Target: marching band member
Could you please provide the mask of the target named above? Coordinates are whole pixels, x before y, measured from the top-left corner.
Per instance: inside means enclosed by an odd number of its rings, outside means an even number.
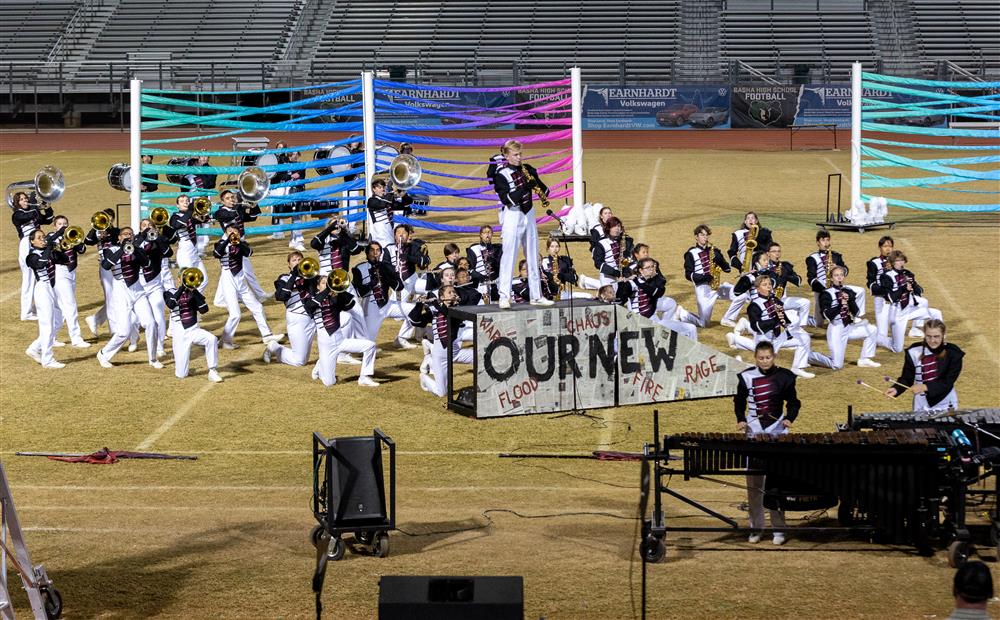
[[[320,265],[320,275],[328,275],[334,269],[350,270],[350,257],[363,252],[366,246],[352,237],[348,231],[348,222],[344,219],[330,218],[327,222],[327,226],[310,241],[310,246],[318,252]]]
[[[409,341],[415,330],[407,319],[409,295],[414,293],[418,280],[418,270],[427,268],[430,261],[427,247],[421,239],[410,239],[413,231],[410,225],[400,224],[394,228],[394,242],[383,249],[382,260],[387,262],[397,275],[398,284],[391,294],[394,300],[390,313],[390,317],[401,319],[402,323],[395,342],[401,349],[411,349],[417,346]]]
[[[181,271],[189,267],[198,269],[203,275],[198,291],[204,294],[207,287],[208,275],[197,246],[197,226],[204,222],[193,212],[191,197],[185,193],[176,198],[177,211],[171,215],[169,222],[170,227],[175,230],[178,238],[178,244],[176,257],[178,266]]]
[[[764,227],[760,226],[758,216],[754,211],[746,212],[741,228],[732,233],[728,254],[732,267],[742,272],[750,269],[755,260],[753,254],[760,252],[765,252],[772,242],[772,234],[770,230]],[[757,251],[750,253],[748,262],[747,242],[751,238],[756,245]],[[751,232],[756,232],[752,236]]]
[[[28,236],[30,247],[24,263],[30,268],[35,279],[32,291],[35,312],[37,316],[38,336],[24,352],[47,369],[63,369],[66,365],[55,360],[53,354],[55,335],[62,322],[62,317],[56,302],[56,296],[53,286],[56,279],[56,262],[53,255],[55,250],[54,243],[47,239],[44,231],[40,228],[35,228]]]
[[[367,206],[371,223],[370,240],[379,243],[380,247],[385,247],[393,242],[393,219],[394,201],[386,196],[386,182],[382,179],[375,179],[371,184],[372,196],[368,197]]]
[[[140,281],[150,305],[157,328],[157,357],[162,357],[166,354],[164,345],[167,330],[164,295],[165,289],[163,282],[164,263],[174,253],[170,246],[170,235],[173,231],[164,232],[158,231],[147,218],[140,221],[140,232],[136,240],[149,259],[149,263],[143,267],[140,276]],[[136,341],[138,324],[133,322],[132,342]]]
[[[110,310],[113,306],[114,288],[113,284],[114,278],[111,271],[105,268],[101,259],[103,252],[118,244],[120,230],[113,224],[115,216],[114,208],[107,208],[93,216],[96,217],[101,213],[107,216],[109,224],[107,228],[100,230],[94,227],[88,232],[85,238],[85,244],[96,246],[99,266],[99,279],[104,295],[104,304],[92,315],[86,317],[85,322],[92,334],[96,336],[98,328],[107,321],[113,332],[115,328],[114,323],[117,317]]]
[[[524,249],[525,256],[532,258],[528,263],[528,286],[531,305],[552,306],[552,301],[542,297],[538,260],[538,239],[533,200],[533,191],[537,191],[541,196],[548,196],[548,189],[539,178],[536,170],[528,164],[522,164],[522,144],[515,140],[507,140],[501,149],[505,159],[504,165],[498,166],[494,178],[497,195],[502,205],[502,247],[498,287],[499,305],[501,309],[509,308],[511,303],[511,287],[513,270],[520,248]]]
[[[240,301],[251,313],[265,344],[280,341],[284,334],[272,334],[265,317],[262,305],[249,289],[244,272],[245,258],[252,255],[252,249],[241,237],[239,231],[234,227],[228,227],[221,238],[214,244],[214,255],[220,260],[221,270],[219,285],[229,315],[223,330],[222,345],[224,349],[234,349],[238,348],[234,341],[236,331],[241,319]]]
[[[773,285],[770,277],[760,277],[755,282],[758,296],[748,307],[747,311],[752,331],[755,335],[755,346],[764,340],[771,343],[776,353],[783,348],[794,348],[794,356],[791,372],[800,377],[808,379],[816,375],[805,370],[811,362],[829,365],[826,357],[812,352],[809,335],[800,328],[795,327],[785,316],[782,302],[773,295]]]
[[[54,218],[55,232],[48,236],[53,245],[53,257],[56,263],[54,289],[57,306],[65,322],[72,345],[77,348],[88,348],[92,345],[83,339],[78,321],[78,310],[76,296],[76,271],[78,264],[78,256],[86,252],[86,246],[82,239],[78,244],[74,245],[63,241],[70,222],[66,216],[60,215]]]
[[[758,295],[755,284],[757,279],[763,277],[771,277],[773,285],[776,279],[769,267],[770,263],[768,254],[757,254],[756,263],[753,269],[741,275],[733,287],[732,294],[733,299],[730,308],[730,312],[734,305],[741,309],[745,304],[754,302]],[[726,340],[731,348],[755,351],[755,344],[754,340],[743,335],[744,331],[750,331],[749,320],[745,317],[740,317],[731,333],[726,333]],[[796,324],[795,318],[789,315],[789,320]],[[728,310],[726,316],[731,316]],[[720,323],[726,325],[726,320]]]
[[[698,327],[705,327],[709,324],[715,303],[719,297],[728,297],[733,286],[727,283],[719,284],[713,289],[713,267],[728,273],[732,270],[719,249],[710,245],[709,238],[713,232],[706,224],[700,224],[694,230],[696,244],[687,250],[684,255],[685,277],[694,284],[698,313]]]
[[[302,229],[293,228],[290,232],[289,248],[302,252],[306,251],[303,244],[304,238]],[[285,173],[289,175],[288,181],[294,182],[304,178],[306,174],[306,169],[294,170]],[[301,156],[298,151],[287,153],[287,163],[294,164],[298,163]],[[299,193],[306,189],[302,184],[285,188],[288,195]],[[294,202],[289,205],[291,213],[296,213],[300,212],[302,206],[300,203]],[[297,223],[303,220],[302,215],[294,215],[289,219],[293,223]]]
[[[914,273],[904,268],[908,260],[903,252],[894,250],[888,258],[892,268],[881,275],[880,282],[890,301],[889,321],[892,327],[890,350],[897,353],[903,350],[907,325],[910,320],[943,319],[941,310],[929,307],[927,300],[921,297],[923,290],[915,280]]]
[[[164,365],[156,358],[158,337],[157,325],[150,304],[140,280],[141,270],[149,264],[149,257],[140,246],[130,227],[121,228],[119,243],[103,249],[101,255],[101,261],[104,268],[110,270],[114,278],[113,285],[112,304],[108,311],[112,330],[112,336],[108,343],[98,351],[96,357],[101,366],[105,368],[112,368],[111,359],[129,339],[132,323],[131,318],[133,311],[145,332],[148,362],[153,368],[162,369]]]
[[[31,247],[30,240],[33,232],[43,225],[52,223],[53,219],[52,207],[44,203],[38,206],[31,204],[28,194],[24,192],[17,192],[12,196],[12,201],[15,206],[12,215],[12,222],[16,229],[19,237],[18,262],[22,272],[20,320],[25,321],[37,319],[33,307],[33,290],[35,273],[27,265],[25,261]]]
[[[780,435],[788,433],[800,410],[801,404],[796,393],[796,377],[794,372],[775,365],[776,352],[769,341],[761,341],[756,345],[754,354],[756,366],[739,373],[734,405],[738,429],[752,437],[759,434]],[[749,543],[759,543],[762,537],[761,532],[765,525],[764,504],[765,475],[747,475],[747,481],[750,529]],[[787,539],[782,531],[786,525],[783,510],[770,510],[774,545],[783,545]]]
[[[472,280],[479,288],[481,294],[487,296],[492,301],[498,300],[498,291],[496,283],[500,267],[502,252],[502,244],[492,243],[493,233],[492,227],[484,224],[480,229],[479,236],[480,242],[466,248],[466,257],[469,264],[468,268]]]
[[[806,257],[807,279],[814,293],[813,308],[813,315],[808,322],[810,326],[823,327],[824,318],[819,305],[819,296],[830,286],[829,279],[829,273],[834,266],[842,266],[848,274],[849,272],[841,254],[831,250],[831,237],[829,232],[825,230],[819,230],[816,234],[817,251]],[[864,316],[866,307],[865,303],[866,297],[864,289],[855,286],[847,285],[855,293],[859,310],[859,316]]]
[[[587,293],[579,292],[571,292],[571,287],[581,282],[570,257],[560,255],[561,245],[557,239],[550,238],[546,247],[547,255],[542,257],[540,267],[543,280],[542,285],[543,294],[549,299],[568,299],[572,296],[576,298],[592,298]]]
[[[204,346],[208,370],[207,379],[215,384],[223,381],[217,370],[218,362],[218,338],[199,326],[199,314],[207,313],[209,308],[205,298],[197,285],[193,286],[199,279],[197,274],[201,271],[189,266],[182,273],[180,286],[173,290],[164,291],[163,296],[164,303],[171,311],[172,317],[176,316],[177,326],[172,344],[175,367],[175,375],[181,380],[189,375],[190,350],[193,345]]]
[[[843,281],[847,272],[843,267],[835,266],[830,275],[831,285],[820,297],[820,303],[823,314],[829,322],[827,330],[827,341],[831,357],[831,368],[835,370],[843,368],[846,349],[849,340],[864,339],[862,349],[857,363],[858,367],[878,367],[882,365],[873,360],[876,346],[876,328],[865,320],[859,320],[859,311],[856,301],[854,291],[844,286]]]
[[[209,173],[204,173],[198,174],[192,173],[186,176],[190,187],[188,188],[182,188],[182,191],[188,191],[200,189],[207,190],[216,188],[217,179],[217,175]],[[203,254],[211,240],[207,234],[199,234],[196,239],[196,244],[199,254]],[[202,167],[209,165],[209,157],[203,155],[189,161],[189,165]]]
[[[223,229],[234,228],[239,234],[242,239],[246,236],[245,223],[256,221],[257,217],[261,212],[260,205],[237,202],[237,194],[231,190],[226,189],[220,193],[221,205],[214,215],[215,218]],[[260,285],[248,255],[244,259],[243,271],[246,284],[259,301],[263,302],[269,298],[270,294],[266,293]],[[218,288],[213,304],[217,306],[224,306],[224,301]]]
[[[399,287],[399,279],[391,264],[381,259],[382,247],[378,242],[373,241],[368,244],[366,251],[366,261],[358,264],[352,269],[352,278],[354,287],[358,294],[365,317],[367,339],[376,341],[381,326],[390,311],[389,303],[391,291]]]
[[[315,295],[307,297],[303,301],[307,310],[311,312],[318,335],[319,360],[316,373],[326,387],[336,384],[336,363],[341,353],[362,353],[362,363],[358,384],[365,387],[379,387],[379,383],[373,380],[376,345],[374,340],[346,336],[340,328],[341,313],[355,303],[355,299],[345,291],[335,291],[330,288],[328,276],[319,276]]]
[[[673,320],[676,303],[665,309],[660,318],[655,317],[659,303],[664,297],[667,282],[663,276],[657,273],[656,261],[649,257],[641,259],[638,263],[635,275],[619,282],[616,294],[619,302],[630,310],[655,321],[667,328],[695,341],[699,340],[696,327],[692,324]]]
[[[475,285],[468,270],[460,267],[455,273],[454,287],[459,297],[459,305],[481,305],[485,303],[483,296]]]
[[[889,331],[891,303],[888,298],[887,291],[882,287],[881,280],[882,274],[894,268],[888,259],[894,248],[894,240],[889,236],[883,236],[878,241],[879,255],[868,260],[866,277],[868,290],[874,299],[874,310],[876,322],[878,344],[890,349]]]
[[[614,284],[620,278],[627,277],[632,274],[629,268],[632,259],[634,242],[632,238],[625,234],[624,225],[616,216],[610,216],[604,224],[605,236],[594,245],[592,250],[594,266],[600,271],[600,284]]]
[[[141,182],[141,192],[156,192],[158,189],[158,174],[142,173],[141,177],[151,179],[148,181],[144,179]],[[152,155],[142,155],[141,159],[143,166],[153,164],[153,159]]]
[[[598,222],[589,230],[591,248],[592,252],[598,243],[607,236],[606,224],[609,218],[613,216],[612,208],[603,205],[599,211]]]
[[[769,258],[766,252],[754,255],[754,264],[748,267],[745,273],[741,275],[733,286],[730,305],[719,325],[735,328],[733,332],[739,332],[736,328],[743,307],[756,296],[756,289],[753,285],[756,279],[766,271],[768,276],[774,278],[769,269]]]
[[[421,372],[420,378],[421,388],[439,397],[446,396],[448,377],[447,371],[448,355],[452,357],[453,363],[472,364],[474,356],[473,348],[462,348],[448,320],[449,309],[459,304],[459,298],[454,286],[446,285],[441,287],[436,299],[423,303],[418,303],[411,312],[410,319],[417,326],[431,326],[430,330],[432,341],[430,352],[433,378],[427,372]]]
[[[792,284],[800,288],[802,281],[801,276],[795,272],[792,263],[782,260],[782,249],[779,243],[771,242],[767,249],[767,253],[769,261],[769,270],[775,282],[774,290],[776,295],[782,299],[789,318],[793,318],[795,324],[799,327],[804,327],[810,318],[811,300],[804,297],[792,296],[787,294],[788,285]]]
[[[299,251],[291,251],[287,257],[289,272],[281,275],[274,281],[275,291],[275,299],[284,303],[286,307],[286,331],[291,347],[286,347],[275,342],[267,343],[263,356],[263,361],[270,364],[272,360],[292,366],[302,366],[306,364],[316,336],[316,324],[305,305],[305,300],[315,294],[316,274],[306,278],[300,269],[304,257]]]
[[[604,285],[598,290],[597,299],[600,301],[607,303],[616,303],[616,293],[615,288],[611,285]]]
[[[521,259],[518,263],[518,277],[511,281],[511,295],[510,299],[513,304],[524,304],[529,303],[530,296],[530,292],[528,280],[528,268],[526,259]]]
[[[926,411],[938,409],[958,409],[957,393],[954,386],[962,370],[964,352],[956,345],[945,342],[946,325],[939,318],[927,319],[924,325],[924,338],[922,342],[912,344],[906,349],[902,372],[894,386],[887,389],[884,394],[894,398],[907,391],[913,392],[913,411]]]

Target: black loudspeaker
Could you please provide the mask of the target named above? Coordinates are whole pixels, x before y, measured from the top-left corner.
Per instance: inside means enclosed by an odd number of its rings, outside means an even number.
[[[354,524],[361,524],[384,520],[386,516],[386,506],[380,445],[376,437],[348,437],[331,439],[329,443],[331,450],[327,461],[328,507],[330,525],[334,527],[348,527]]]
[[[407,66],[403,65],[390,65],[388,69],[389,69],[389,76],[391,80],[399,81],[400,80],[405,80],[408,72]]]
[[[379,606],[379,620],[523,620],[524,615],[523,578],[519,576],[457,577],[435,576],[383,576],[380,581]]]

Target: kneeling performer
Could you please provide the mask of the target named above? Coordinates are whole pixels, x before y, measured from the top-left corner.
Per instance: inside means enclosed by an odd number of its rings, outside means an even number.
[[[181,286],[174,290],[163,292],[164,303],[170,309],[172,314],[176,311],[180,329],[175,328],[172,344],[176,376],[181,379],[187,377],[189,372],[190,349],[194,345],[204,346],[208,370],[208,380],[217,383],[223,381],[217,370],[218,360],[218,338],[198,325],[199,313],[206,313],[208,309],[207,301],[199,289],[203,282],[204,275],[197,267],[188,267],[181,272]]]
[[[373,380],[376,343],[372,340],[346,337],[341,327],[341,312],[348,310],[354,305],[355,301],[352,295],[346,291],[350,283],[347,273],[342,270],[336,270],[329,276],[319,276],[315,295],[302,299],[303,303],[315,321],[318,338],[319,360],[317,373],[324,385],[328,387],[336,384],[336,362],[341,353],[361,353],[363,357],[358,385],[377,388],[380,384]],[[331,284],[331,279],[337,280]]]

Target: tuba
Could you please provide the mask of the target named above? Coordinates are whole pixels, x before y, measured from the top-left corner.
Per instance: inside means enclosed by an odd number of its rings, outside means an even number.
[[[204,277],[203,273],[198,269],[193,267],[189,267],[182,270],[181,277],[182,285],[190,289],[197,289],[203,283]]]
[[[303,278],[308,279],[316,278],[319,274],[320,265],[316,258],[309,257],[303,259],[297,266],[297,271]]]
[[[37,172],[33,180],[22,181],[9,184],[6,190],[8,206],[12,209],[17,208],[14,202],[14,195],[20,192],[33,193],[44,202],[49,203],[57,201],[63,194],[65,190],[65,179],[61,171],[53,166],[45,166]]]
[[[169,213],[165,207],[156,207],[151,211],[149,219],[153,226],[160,228],[166,226],[169,220]]]
[[[91,218],[91,222],[94,229],[101,231],[107,230],[111,225],[112,221],[110,216],[103,210],[95,213]]]
[[[268,176],[261,167],[248,167],[239,176],[237,182],[237,186],[240,197],[247,202],[254,203],[258,202],[267,196],[270,190],[270,181]]]
[[[345,292],[350,287],[350,276],[346,270],[338,268],[331,271],[328,278],[328,285],[331,290],[337,293]],[[304,259],[307,260],[314,260],[312,259]]]
[[[422,176],[422,169],[420,163],[413,155],[407,154],[402,154],[395,157],[390,164],[389,169],[389,175],[394,190],[405,191],[415,187],[419,182]]]
[[[748,272],[752,263],[753,254],[758,244],[756,239],[759,231],[758,225],[754,224],[749,227],[749,228],[745,244],[745,253],[742,268],[743,266],[742,272]]]
[[[85,233],[81,227],[77,226],[70,226],[65,231],[60,242],[60,247],[63,251],[67,251],[83,242]]]
[[[210,213],[212,204],[210,199],[205,196],[200,196],[195,198],[192,204],[193,214],[198,220],[205,220]]]

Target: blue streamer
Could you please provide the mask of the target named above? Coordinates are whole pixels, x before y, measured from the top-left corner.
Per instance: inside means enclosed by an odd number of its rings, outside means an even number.
[[[194,91],[203,94],[228,95],[235,95],[265,93],[278,92],[294,92],[339,87],[350,85],[360,85],[361,81],[360,78],[350,80],[309,86],[255,90],[223,91],[206,91],[204,90]],[[167,94],[185,94],[190,95],[193,91],[186,90],[151,89],[143,88],[142,93]]]
[[[943,128],[936,128],[905,126],[866,122],[862,122],[862,130],[893,133],[911,134],[937,136],[958,137],[968,137],[1000,139],[1000,128],[986,130]]]
[[[862,72],[862,79],[867,80],[898,84],[904,84],[955,89],[987,89],[1000,88],[1000,82],[964,82],[942,81],[929,80],[885,75],[876,73]]]
[[[1000,151],[1000,144],[990,145],[944,145],[924,143],[917,143],[866,138],[862,141],[868,143],[909,148],[944,150],[996,150]]]
[[[1000,204],[962,205],[939,203],[933,203],[910,201],[891,198],[887,198],[887,204],[912,209],[937,211],[978,213],[995,212],[1000,211]],[[861,198],[869,202],[873,196],[866,194],[861,194]]]

